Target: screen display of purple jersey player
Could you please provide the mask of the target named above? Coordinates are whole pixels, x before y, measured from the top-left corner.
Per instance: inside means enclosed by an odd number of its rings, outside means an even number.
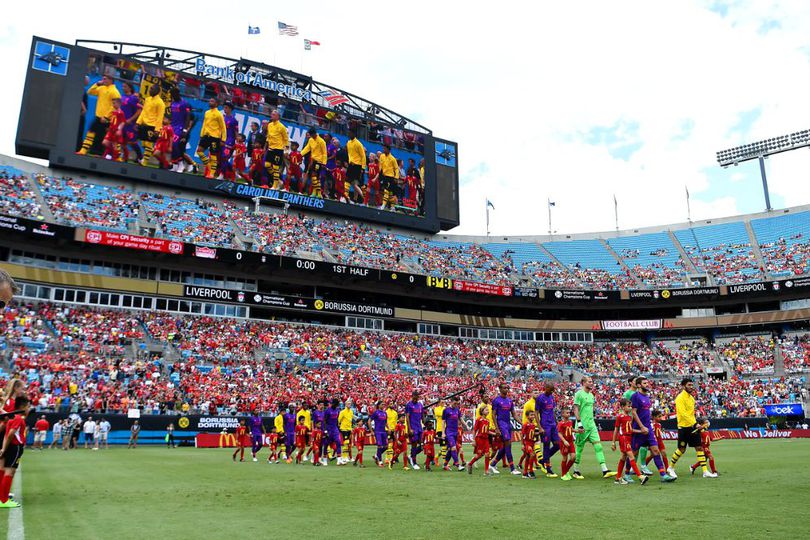
[[[331,406],[326,409],[324,422],[325,427],[324,448],[334,445],[334,452],[338,459],[338,464],[342,464],[342,458],[341,449],[342,443],[338,425],[338,418],[340,413],[339,402],[337,399],[332,399]]]
[[[379,465],[381,462],[383,452],[387,449],[388,443],[388,439],[386,427],[388,417],[386,411],[382,408],[382,404],[378,402],[377,409],[370,415],[370,419],[373,425],[373,429],[377,447],[377,451],[374,459]]]
[[[459,462],[457,444],[459,428],[460,411],[458,407],[458,398],[453,398],[451,402],[451,406],[445,408],[442,414],[442,418],[444,422],[444,433],[447,443],[447,452],[444,464],[447,467],[452,456],[454,466],[459,467]]]
[[[515,473],[520,474],[514,467],[514,460],[512,454],[512,432],[511,419],[516,416],[513,400],[508,397],[509,388],[506,383],[499,384],[499,395],[492,400],[492,407],[498,432],[500,435],[502,446],[498,453],[493,461],[493,466],[505,457],[513,474]]]

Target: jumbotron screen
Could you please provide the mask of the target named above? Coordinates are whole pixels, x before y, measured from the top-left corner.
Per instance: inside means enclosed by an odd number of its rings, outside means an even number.
[[[47,156],[52,166],[82,169],[221,194],[243,199],[268,198],[288,203],[291,207],[435,232],[457,221],[457,173],[455,144],[442,141],[440,153],[431,131],[396,116],[383,118],[378,107],[352,95],[315,82],[311,78],[261,64],[262,70],[242,58],[229,65],[201,53],[178,64],[161,55],[151,62],[142,55],[129,55],[81,46],[60,44],[34,37],[17,140],[18,153],[43,157],[42,152],[31,148],[51,145]],[[45,101],[48,88],[63,97],[58,122],[51,139],[26,124],[43,122],[36,104]],[[436,211],[440,195],[451,200],[450,222]]]

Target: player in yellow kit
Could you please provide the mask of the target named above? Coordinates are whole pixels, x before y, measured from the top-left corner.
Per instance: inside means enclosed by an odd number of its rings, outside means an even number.
[[[440,453],[438,457],[435,461],[435,465],[438,465],[440,460],[443,462],[446,456],[447,450],[447,445],[444,430],[443,412],[445,408],[443,400],[439,400],[433,409],[433,413],[436,424],[436,437],[440,444]]]
[[[387,416],[386,426],[386,430],[388,433],[388,444],[386,452],[386,462],[390,468],[392,467],[393,455],[394,437],[399,416],[396,410],[392,408],[390,402],[385,412]]]
[[[285,435],[284,430],[284,422],[283,415],[284,409],[280,406],[279,411],[274,420],[274,427],[278,437],[278,441],[283,441],[278,444],[283,444]],[[289,457],[286,454],[286,450],[281,450],[281,459],[285,460]],[[275,461],[278,462],[278,460]]]
[[[696,388],[693,381],[689,378],[684,378],[681,382],[682,390],[675,399],[678,433],[678,445],[670,460],[670,466],[666,472],[670,477],[677,478],[674,468],[679,459],[684,455],[688,446],[696,449],[698,465],[702,467],[704,477],[713,478],[717,476],[708,470],[700,432],[702,427],[698,424],[695,414],[695,398]]]
[[[288,150],[290,144],[288,130],[280,121],[280,115],[278,110],[273,110],[271,114],[271,120],[267,125],[265,164],[268,176],[273,179],[272,189],[280,189],[281,185],[281,172],[284,161],[284,156],[285,150]]]
[[[308,130],[309,137],[306,144],[301,153],[302,157],[310,153],[310,160],[308,169],[308,173],[310,180],[310,195],[320,198],[322,198],[321,183],[321,175],[327,159],[327,152],[325,140],[319,136],[316,129],[313,127]]]
[[[120,93],[114,84],[113,78],[105,74],[101,79],[87,90],[87,94],[97,98],[95,109],[94,119],[77,154],[82,155],[86,155],[93,145],[96,138],[103,140],[106,135],[110,114],[113,108],[112,104],[112,100],[121,98]]]
[[[205,112],[201,128],[200,139],[196,151],[196,153],[206,168],[205,178],[214,178],[216,175],[221,148],[226,139],[226,128],[223,114],[218,108],[218,101],[214,98],[209,99],[209,110]],[[204,154],[207,150],[209,155]]]
[[[340,432],[343,452],[347,454],[348,459],[352,460],[352,451],[351,436],[353,425],[354,412],[350,407],[351,401],[347,400],[344,404],[344,408],[340,412],[338,416],[338,428]]]
[[[154,84],[149,89],[149,95],[145,101],[142,110],[136,122],[138,131],[138,138],[142,141],[144,152],[143,157],[141,161],[141,165],[146,166],[151,158],[154,150],[154,145],[157,140],[162,127],[165,114],[165,103],[159,95],[160,91],[160,84]]]
[[[383,200],[380,209],[390,208],[397,203],[396,191],[397,181],[400,177],[399,172],[399,165],[395,157],[391,154],[389,145],[383,145],[383,153],[379,155],[379,162],[381,181],[381,188],[383,191]]]
[[[364,195],[362,185],[363,173],[367,165],[365,148],[362,144],[356,137],[356,133],[354,129],[350,129],[348,132],[349,139],[346,145],[348,159],[347,178],[353,189],[353,200],[359,204],[364,203]]]

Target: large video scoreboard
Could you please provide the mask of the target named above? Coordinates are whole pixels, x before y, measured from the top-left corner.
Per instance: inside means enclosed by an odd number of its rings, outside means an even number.
[[[74,45],[33,37],[16,139],[17,154],[49,160],[52,167],[72,169],[247,199],[263,197],[287,203],[290,208],[319,212],[433,233],[459,224],[457,144],[434,136],[429,129],[382,106],[297,73],[245,59],[231,59],[199,52],[125,43],[79,41]],[[330,159],[320,174],[325,193],[320,197],[305,184],[292,181],[286,189],[272,185],[272,174],[251,178],[253,142],[275,110],[300,151],[305,147],[310,129],[315,128],[320,137],[330,141]],[[184,173],[158,167],[155,159],[142,166],[134,157],[154,141],[161,125],[149,130],[144,106],[156,95],[162,102],[167,125],[175,124],[175,158],[183,154],[187,165]],[[371,182],[365,170],[359,183],[361,191],[340,180],[346,171],[348,131],[356,133],[367,154],[391,154],[399,163],[396,179]],[[233,180],[203,177],[205,166],[197,154],[205,112],[212,106],[229,114],[230,134],[216,150],[220,167],[236,169]],[[112,159],[104,141],[111,114],[111,97],[119,97],[126,124],[115,132],[120,138],[119,148],[128,150],[130,161]],[[235,147],[241,141],[246,148],[244,163],[234,159]],[[302,178],[307,179],[308,155],[302,166]],[[292,160],[284,159],[285,172],[290,172]],[[244,135],[244,142],[231,136]]]

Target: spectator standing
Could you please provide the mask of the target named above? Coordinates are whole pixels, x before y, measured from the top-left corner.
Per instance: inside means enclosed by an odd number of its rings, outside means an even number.
[[[34,437],[33,448],[36,449],[42,450],[44,442],[46,439],[48,430],[50,429],[50,425],[46,419],[45,415],[42,415],[35,424],[34,429]]]
[[[93,417],[88,417],[87,421],[83,424],[84,442],[84,447],[86,450],[89,446],[87,445],[94,442],[94,437],[96,426],[96,422],[91,418]]]
[[[171,422],[166,429],[167,433],[166,438],[167,448],[175,448],[174,430],[174,426]]]
[[[138,420],[135,420],[130,430],[130,438],[128,444],[128,448],[137,448],[137,442],[141,427]]]
[[[62,437],[65,420],[61,420],[54,423],[53,430],[53,438],[51,444],[49,445],[49,449],[56,447],[61,446],[62,442]]]
[[[106,418],[99,421],[99,431],[100,439],[99,443],[104,449],[108,449],[108,439],[109,433],[111,429],[111,425]]]

